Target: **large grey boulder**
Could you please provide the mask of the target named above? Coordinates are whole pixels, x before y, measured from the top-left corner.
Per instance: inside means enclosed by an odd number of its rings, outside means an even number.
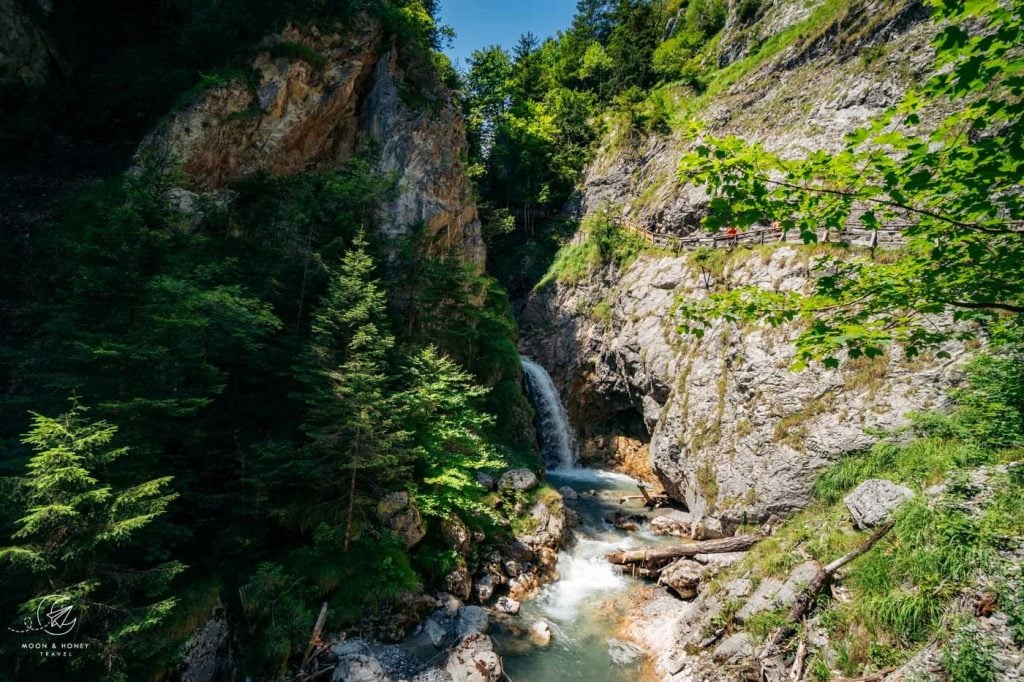
[[[499,489],[504,490],[528,491],[537,487],[538,483],[538,479],[536,475],[533,471],[524,468],[510,470],[502,474],[498,482]]]
[[[453,649],[446,664],[446,670],[455,682],[499,682],[503,676],[503,670],[500,657],[493,650],[493,644],[488,636],[481,634],[474,634],[465,639]]]
[[[681,599],[691,599],[697,596],[699,585],[705,571],[705,567],[695,561],[688,559],[679,559],[668,566],[661,572],[658,583],[668,587],[678,594]]]
[[[426,529],[419,511],[407,492],[395,492],[387,495],[378,503],[376,514],[380,522],[395,535],[403,539],[407,548],[411,548],[420,542],[426,534]]]
[[[456,625],[456,633],[460,639],[467,638],[475,634],[482,634],[487,632],[489,628],[489,621],[488,616],[485,610],[478,606],[473,605],[463,607],[458,610]]]
[[[843,499],[857,527],[863,529],[872,528],[886,521],[906,499],[913,496],[913,491],[906,487],[883,479],[870,479],[860,484]]]
[[[713,659],[720,662],[729,663],[737,663],[743,659],[753,655],[754,649],[748,634],[742,632],[731,635],[720,643],[715,649],[712,654]]]

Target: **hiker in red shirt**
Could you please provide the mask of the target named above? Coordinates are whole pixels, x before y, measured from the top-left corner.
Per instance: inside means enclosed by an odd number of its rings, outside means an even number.
[[[733,225],[729,225],[726,231],[726,235],[729,239],[730,248],[738,243],[738,231]]]

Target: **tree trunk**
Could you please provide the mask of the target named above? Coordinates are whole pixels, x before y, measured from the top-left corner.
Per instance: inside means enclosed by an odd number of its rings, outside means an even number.
[[[694,542],[682,545],[662,548],[650,548],[612,553],[607,556],[608,561],[616,565],[639,564],[649,567],[684,557],[691,557],[697,554],[721,553],[741,551],[747,550],[766,536],[764,532],[757,533],[712,540]]]
[[[769,656],[773,651],[793,629],[792,624],[801,621],[816,600],[818,594],[830,583],[835,572],[844,566],[865,553],[892,529],[896,521],[890,520],[878,528],[857,548],[822,567],[810,582],[807,587],[796,599],[788,614],[789,625],[781,627],[775,630],[765,643],[759,657],[763,660]]]
[[[356,473],[357,469],[353,461],[350,474],[349,499],[347,508],[345,534],[344,535],[343,552],[348,554],[350,544],[354,506],[356,482]]]
[[[359,450],[360,430],[357,428],[354,442],[349,485],[349,496],[346,519],[346,525],[344,537],[343,552],[348,554],[350,543],[353,517],[356,486],[357,460]]]

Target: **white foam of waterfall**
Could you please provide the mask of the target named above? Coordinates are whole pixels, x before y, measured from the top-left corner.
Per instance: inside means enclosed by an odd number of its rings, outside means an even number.
[[[549,468],[567,469],[576,466],[576,443],[558,392],[550,376],[543,367],[529,358],[521,356],[521,362],[526,379],[527,387],[537,414],[537,424],[540,438],[542,459]]]

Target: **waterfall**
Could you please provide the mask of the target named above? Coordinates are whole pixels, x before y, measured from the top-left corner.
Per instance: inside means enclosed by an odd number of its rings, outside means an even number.
[[[537,417],[536,422],[541,448],[541,456],[547,466],[562,469],[568,469],[576,466],[576,443],[558,392],[550,376],[544,368],[529,358],[520,356],[526,380],[527,391],[536,411]]]

